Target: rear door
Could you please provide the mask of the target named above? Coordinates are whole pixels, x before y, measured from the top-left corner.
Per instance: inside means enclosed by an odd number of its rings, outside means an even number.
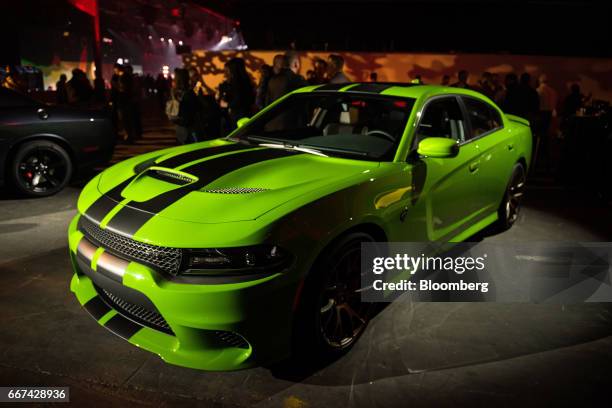
[[[468,118],[469,130],[465,144],[473,144],[480,152],[481,156],[479,166],[479,182],[481,187],[478,191],[478,199],[480,211],[487,214],[497,211],[505,190],[514,162],[514,147],[511,136],[504,127],[501,114],[497,108],[486,102],[473,97],[461,96],[462,101]]]
[[[463,110],[457,96],[437,96],[426,102],[417,125],[413,142],[413,149],[417,148],[419,142],[428,137],[445,137],[453,139],[460,145],[459,152],[455,157],[443,158],[419,157],[414,163],[414,174],[422,174],[412,187],[421,196],[413,205],[420,206],[416,210],[425,214],[427,229],[427,238],[431,240],[447,240],[459,234],[472,224],[471,220],[476,217],[481,206],[478,183],[480,154],[477,144],[466,143],[468,130]]]

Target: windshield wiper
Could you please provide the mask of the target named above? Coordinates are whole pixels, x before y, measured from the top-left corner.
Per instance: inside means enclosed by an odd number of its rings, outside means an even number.
[[[304,144],[300,144],[285,140],[269,138],[258,136],[247,136],[246,139],[250,141],[261,142],[265,142],[258,144],[261,146],[275,148],[283,148],[291,150],[295,150],[327,157],[330,157],[322,152],[332,152],[353,155],[363,157],[370,157],[369,153],[355,150],[340,148],[321,146],[315,146]]]
[[[329,156],[320,151],[315,149],[298,146],[293,145],[286,143],[260,143],[259,146],[271,148],[280,148],[282,149],[293,150],[325,157],[329,157]]]
[[[329,156],[323,153],[319,150],[314,148],[305,147],[287,142],[282,140],[268,138],[257,136],[247,136],[246,139],[250,141],[261,142],[265,143],[259,143],[259,146],[271,148],[280,148],[289,150],[293,150],[325,157]]]

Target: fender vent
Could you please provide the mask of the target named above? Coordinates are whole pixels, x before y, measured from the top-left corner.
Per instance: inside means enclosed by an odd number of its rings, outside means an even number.
[[[237,187],[232,188],[210,189],[201,190],[206,193],[225,194],[247,194],[266,191],[270,189],[260,188]]]

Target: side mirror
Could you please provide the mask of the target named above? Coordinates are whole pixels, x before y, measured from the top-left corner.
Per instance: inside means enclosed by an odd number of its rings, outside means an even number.
[[[239,128],[245,125],[250,119],[249,117],[242,117],[244,118],[240,118],[237,122],[237,127]]]
[[[437,158],[444,158],[453,157],[457,155],[459,151],[459,146],[455,140],[447,138],[437,137],[430,137],[422,140],[419,144],[416,152],[422,156]]]

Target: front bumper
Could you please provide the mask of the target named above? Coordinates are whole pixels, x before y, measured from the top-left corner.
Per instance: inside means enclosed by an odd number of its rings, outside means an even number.
[[[152,268],[140,263],[122,259],[89,241],[78,228],[79,214],[72,221],[69,228],[69,247],[74,273],[70,286],[80,303],[101,325],[135,345],[157,354],[165,361],[177,365],[206,370],[229,370],[245,368],[286,357],[290,352],[292,305],[297,285],[286,272],[274,274],[258,279],[234,283],[197,284],[176,282],[169,280]]]

